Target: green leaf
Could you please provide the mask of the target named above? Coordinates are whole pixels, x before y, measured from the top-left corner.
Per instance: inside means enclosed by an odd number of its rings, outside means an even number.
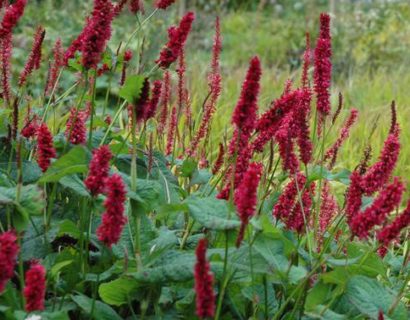
[[[90,196],[90,195],[82,180],[77,176],[79,175],[72,174],[74,175],[69,175],[65,176],[60,179],[59,183],[65,187],[70,189],[76,193],[81,196],[86,196],[84,197]]]
[[[83,295],[72,295],[71,298],[87,315],[91,316],[92,309],[93,311],[93,319],[98,320],[122,320],[122,318],[108,305],[100,301],[95,301],[94,309],[92,306],[93,304],[93,300]]]
[[[63,269],[67,266],[71,265],[73,262],[73,260],[67,260],[57,263],[52,267],[50,272],[52,277],[56,277],[60,272]]]
[[[180,168],[182,178],[183,177],[191,177],[194,172],[197,168],[197,163],[194,159],[190,158],[186,158],[188,159],[185,159]]]
[[[213,197],[204,198],[190,197],[186,202],[188,206],[190,215],[200,224],[205,227],[209,229],[216,230],[225,230],[234,229],[240,226],[240,221],[233,219],[237,217],[234,212],[230,212],[230,210],[226,201],[217,199]],[[229,218],[229,212],[232,215]]]
[[[83,173],[87,172],[88,168],[88,156],[85,147],[81,146],[77,146],[72,148],[68,153],[64,155],[52,164],[45,173],[42,178],[40,178],[39,182],[55,182],[59,181],[62,177],[76,173]]]
[[[396,296],[383,287],[377,280],[358,275],[351,278],[350,279],[347,284],[346,297],[361,313],[368,316],[372,319],[378,319],[379,312],[381,309],[386,316],[390,307],[395,300]],[[400,302],[394,311],[390,316],[390,319],[399,320],[407,320],[407,312],[405,306]]]
[[[140,75],[131,75],[127,77],[125,82],[123,86],[120,90],[119,92],[119,96],[124,99],[130,104],[134,104],[139,97],[140,97],[141,91],[144,81],[144,77]]]
[[[101,298],[104,302],[110,305],[119,306],[128,302],[130,296],[132,296],[132,292],[137,288],[137,283],[133,279],[122,277],[110,282],[101,284],[98,291]]]
[[[199,169],[201,170],[196,170],[193,174],[190,182],[190,186],[198,184],[197,185],[207,184],[211,178],[212,176],[212,175],[209,171],[204,169]]]

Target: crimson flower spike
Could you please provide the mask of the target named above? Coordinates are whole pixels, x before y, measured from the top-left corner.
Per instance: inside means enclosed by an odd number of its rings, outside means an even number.
[[[30,267],[25,276],[25,285],[23,293],[25,298],[25,308],[26,312],[40,311],[44,310],[44,305],[46,289],[46,271],[44,267],[37,262],[32,262]]]
[[[17,237],[14,231],[8,231],[0,234],[0,294],[3,292],[7,283],[13,276],[17,258],[19,253],[20,249],[17,243]]]
[[[27,0],[17,0],[15,3],[7,7],[0,26],[0,39],[2,39],[12,32],[12,30],[16,25],[17,23],[24,13],[25,5],[26,7]]]
[[[155,3],[155,7],[158,9],[160,9],[165,10],[175,2],[175,0],[157,0]]]
[[[53,145],[53,137],[46,124],[42,123],[37,131],[37,140],[38,138],[37,145],[38,151],[37,162],[42,171],[45,172],[51,164],[51,159],[56,157],[56,152]]]
[[[42,53],[41,49],[45,36],[45,29],[41,26],[39,26],[35,34],[34,39],[33,46],[27,61],[23,70],[20,75],[19,82],[19,86],[23,86],[27,79],[34,69],[39,69]]]
[[[168,69],[172,63],[174,63],[178,58],[190,32],[192,24],[195,18],[194,12],[188,12],[181,20],[179,26],[173,26],[168,29],[168,42],[162,50],[161,50],[159,58],[155,61],[160,67],[164,69]]]
[[[70,111],[70,116],[66,124],[66,128],[65,135],[70,142],[75,145],[80,144],[84,144],[86,141],[86,134],[87,128],[86,130],[85,122],[88,117],[88,113],[84,111],[77,110],[74,106]]]
[[[105,211],[102,216],[102,221],[96,232],[99,240],[109,247],[110,247],[118,242],[121,236],[122,231],[127,219],[124,213],[125,208],[124,204],[126,200],[126,188],[120,175],[115,174],[105,180],[107,197],[104,203]]]
[[[135,14],[141,11],[142,13],[144,10],[143,2],[140,0],[131,0],[129,6],[130,11],[134,14]]]
[[[331,59],[332,53],[330,29],[330,16],[326,13],[322,13],[320,16],[320,32],[314,53],[314,90],[316,94],[317,102],[317,109],[321,120],[330,113],[331,108],[330,103],[330,91],[332,71],[332,66]]]
[[[108,146],[104,145],[99,148],[94,150],[92,158],[90,164],[89,172],[87,177],[84,182],[86,186],[93,196],[95,196],[103,192],[105,183],[105,181],[108,177],[110,168],[109,163],[112,157],[112,154]]]
[[[210,269],[210,265],[206,258],[207,242],[206,238],[202,238],[199,242],[196,251],[196,263],[194,267],[195,290],[196,294],[196,313],[198,317],[202,319],[207,318],[213,318],[215,311],[215,294],[213,290],[213,281],[214,277]]]
[[[263,168],[260,163],[251,163],[248,168],[241,182],[235,192],[234,200],[241,223],[240,230],[236,242],[236,247],[239,248],[244,237],[245,229],[248,224],[250,219],[254,216],[256,210],[257,200],[257,195],[258,187],[262,174]]]
[[[168,115],[168,106],[170,102],[171,86],[170,78],[170,74],[169,71],[165,71],[163,77],[163,88],[160,101],[161,107],[161,111],[159,117],[158,132],[161,136],[164,132],[167,121]]]
[[[64,56],[61,39],[59,37],[54,44],[53,53],[53,61],[51,67],[50,66],[49,76],[45,90],[46,94],[51,94],[57,83],[58,76],[61,69],[64,65]]]

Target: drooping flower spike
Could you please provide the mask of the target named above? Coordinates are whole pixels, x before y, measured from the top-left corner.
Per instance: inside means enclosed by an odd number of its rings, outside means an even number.
[[[20,249],[17,243],[17,237],[14,231],[6,231],[0,235],[0,294],[3,292],[8,281],[13,277],[15,265],[16,265],[16,260]]]
[[[86,186],[93,196],[95,196],[103,192],[106,180],[109,174],[110,166],[109,168],[109,163],[112,157],[112,154],[108,146],[104,145],[93,151],[93,156],[90,165],[88,176],[84,182]]]
[[[42,123],[37,131],[37,149],[38,147],[37,156],[37,162],[42,171],[45,172],[51,164],[51,159],[56,157],[56,152],[53,145],[53,137],[46,124]]]
[[[17,23],[24,13],[25,5],[26,7],[27,0],[17,0],[15,3],[7,7],[0,26],[0,39],[3,40],[7,35],[11,33],[13,28],[15,27]]]
[[[25,277],[24,298],[25,296],[25,308],[26,312],[41,311],[45,309],[44,305],[46,289],[46,271],[44,267],[37,262],[32,262],[30,267],[28,271],[26,272]]]

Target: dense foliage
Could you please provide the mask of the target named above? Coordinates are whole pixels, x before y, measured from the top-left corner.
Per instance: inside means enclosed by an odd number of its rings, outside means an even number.
[[[224,94],[220,58],[223,42],[220,18],[215,18],[212,47],[206,81],[199,95],[190,88],[185,53],[193,50],[186,43],[196,22],[194,12],[187,12],[170,28],[162,46],[147,38],[146,30],[159,14],[167,14],[174,4],[174,0],[156,0],[149,6],[138,0],[124,1],[96,0],[77,34],[56,40],[49,56],[42,52],[48,30],[36,25],[31,52],[26,52],[24,69],[12,63],[15,30],[26,9],[27,0],[18,0],[8,5],[1,1],[0,58],[2,102],[0,116],[0,319],[8,319],[320,319],[408,319],[410,268],[408,230],[410,223],[410,203],[405,198],[405,181],[393,175],[400,153],[400,138],[407,124],[399,124],[395,102],[390,107],[390,126],[380,154],[372,152],[372,140],[356,156],[356,166],[342,169],[340,153],[361,115],[355,108],[347,110],[341,93],[337,105],[332,105],[331,93],[333,41],[330,30],[330,15],[321,13],[315,37],[306,36],[306,46],[302,51],[300,79],[286,81],[279,97],[270,96],[270,107],[263,113],[260,98],[264,68],[263,59],[251,56],[243,82],[231,119],[231,125],[225,135],[211,138],[215,113]],[[118,44],[111,40],[114,27],[130,13],[135,17],[136,29]]]

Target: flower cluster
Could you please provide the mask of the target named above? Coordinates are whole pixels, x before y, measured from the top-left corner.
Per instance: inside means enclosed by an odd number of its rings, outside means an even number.
[[[20,249],[17,243],[17,237],[14,231],[8,231],[0,234],[0,295],[5,288],[7,282],[11,279],[13,275],[17,257]]]
[[[195,286],[196,298],[196,315],[202,319],[207,317],[211,318],[214,316],[215,308],[215,295],[213,289],[213,276],[210,270],[210,265],[206,258],[207,240],[203,238],[200,240],[196,249],[196,256],[197,260],[194,269]]]
[[[15,3],[10,6],[8,6],[3,17],[3,19],[0,26],[0,39],[2,39],[12,32],[13,27],[14,28],[18,21],[21,17],[23,15],[27,0],[17,0]]]
[[[37,161],[39,166],[44,173],[47,170],[51,163],[51,159],[56,157],[56,152],[53,146],[53,137],[46,124],[42,123],[39,127],[37,131],[37,144],[38,149],[37,154]]]
[[[48,76],[46,88],[45,90],[46,94],[51,94],[57,84],[57,80],[61,69],[64,65],[64,54],[62,46],[62,43],[60,38],[58,38],[55,43],[53,50],[53,55],[54,57],[53,62],[50,67],[49,75]]]
[[[178,58],[184,46],[188,36],[191,29],[192,24],[195,18],[194,12],[188,12],[181,20],[179,26],[173,26],[168,29],[168,42],[162,50],[159,57],[156,62],[161,68],[165,69],[169,68],[171,64],[175,62]]]
[[[46,289],[46,270],[42,265],[37,262],[32,262],[30,267],[28,271],[26,272],[25,277],[24,298],[25,296],[25,310],[28,312],[36,311],[40,311],[44,310],[44,304]]]
[[[110,166],[109,168],[109,163],[112,157],[112,154],[108,146],[105,145],[93,151],[93,155],[92,159],[90,163],[90,167],[88,175],[84,182],[86,186],[90,191],[93,196],[100,194],[104,190],[105,182],[109,174]]]
[[[71,108],[70,112],[70,116],[66,124],[66,128],[65,135],[68,140],[73,144],[77,145],[78,144],[84,144],[86,141],[86,134],[87,130],[85,124],[85,122],[88,117],[88,113],[84,111],[79,110],[76,108]]]
[[[102,221],[96,232],[99,240],[109,247],[118,242],[121,236],[122,231],[127,219],[124,215],[124,203],[126,200],[126,189],[121,176],[114,174],[105,180],[106,199],[104,203],[105,211],[102,216]]]
[[[236,246],[239,247],[243,239],[246,226],[248,225],[249,221],[255,213],[257,202],[257,194],[259,182],[261,177],[263,168],[260,163],[251,163],[248,168],[241,182],[235,192],[234,200],[241,223],[240,231],[236,242]]]
[[[157,0],[155,4],[155,7],[159,9],[165,10],[166,9],[170,6],[176,1],[174,0]]]

